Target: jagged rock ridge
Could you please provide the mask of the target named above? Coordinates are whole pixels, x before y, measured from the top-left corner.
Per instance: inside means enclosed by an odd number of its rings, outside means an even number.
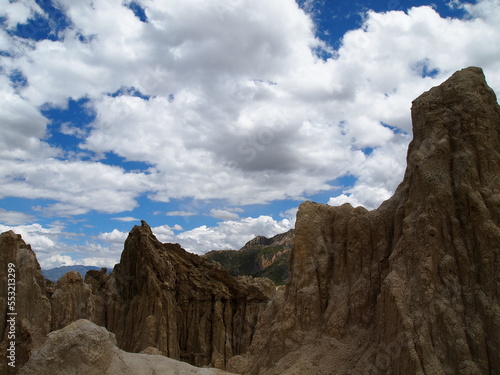
[[[182,360],[198,366],[210,365],[223,369],[229,357],[246,352],[252,340],[258,316],[274,293],[276,288],[270,280],[245,277],[234,278],[220,267],[184,250],[178,244],[163,244],[158,241],[145,221],[141,226],[134,227],[130,233],[119,263],[109,276],[105,269],[88,271],[84,281],[77,271],[68,272],[56,283],[47,283],[42,275],[35,254],[19,235],[9,231],[0,235],[0,256],[2,264],[15,263],[17,271],[17,321],[16,368],[8,368],[5,356],[1,357],[0,364],[6,373],[16,373],[34,351],[39,348],[50,331],[59,330],[77,319],[87,319],[106,328],[116,335],[118,346],[126,351],[139,352],[151,346],[168,357]],[[5,354],[8,345],[7,300],[6,269],[2,269],[0,280],[0,305],[2,316],[2,339],[0,346]]]
[[[278,294],[262,316],[249,355],[232,359],[230,367],[249,374],[443,374],[498,374],[500,370],[500,112],[494,92],[487,86],[481,68],[469,68],[456,73],[444,83],[423,94],[412,103],[414,138],[409,147],[405,177],[392,198],[373,211],[346,205],[335,207],[307,202],[299,207],[290,267],[290,278],[285,291]]]
[[[233,276],[240,276],[244,275],[256,277],[266,277],[270,279],[278,285],[284,285],[288,277],[288,270],[290,254],[293,245],[294,231],[293,229],[285,233],[279,234],[269,238],[262,236],[258,236],[248,242],[239,250],[216,250],[206,253],[203,257],[208,260],[217,262]]]
[[[176,244],[162,244],[154,236],[149,226],[145,222],[140,226],[134,227],[126,241],[120,262],[114,269],[110,288],[115,291],[114,298],[107,303],[107,316],[106,327],[116,335],[120,347],[128,351],[138,352],[149,346],[154,346],[167,356],[201,366],[211,364],[223,369],[226,360],[238,353],[246,352],[253,336],[259,312],[264,309],[274,291],[274,285],[268,279],[234,278],[224,270],[194,254],[188,253]]]

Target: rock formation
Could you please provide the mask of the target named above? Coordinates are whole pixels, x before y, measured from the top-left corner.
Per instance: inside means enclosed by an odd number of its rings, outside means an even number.
[[[79,272],[75,271],[70,271],[60,278],[58,282],[52,287],[48,288],[51,306],[51,330],[58,330],[78,319],[88,319],[100,325],[105,325],[105,305],[102,297],[94,294],[92,287],[83,280]]]
[[[406,173],[394,196],[372,212],[346,204],[337,208],[308,202],[299,207],[290,267],[290,278],[285,290],[279,293],[261,317],[249,355],[234,357],[229,367],[248,374],[429,374],[500,374],[500,110],[494,93],[487,85],[480,68],[469,68],[456,73],[444,83],[423,94],[413,102],[412,113],[414,138],[409,147]]]
[[[294,238],[294,229],[284,233],[269,238],[262,236],[258,236],[248,242],[239,250],[217,250],[206,253],[203,257],[208,260],[217,262],[233,276],[239,276],[244,275],[256,277],[266,277],[270,279],[278,285],[284,285],[288,279],[289,269],[289,260]]]
[[[231,375],[221,370],[209,369],[203,369],[159,355],[128,353],[117,348],[115,335],[87,320],[78,320],[60,330],[50,333],[42,347],[33,354],[28,362],[20,371],[21,375],[83,374],[88,375],[114,375],[123,374],[146,375],[156,374],[169,375]]]
[[[248,277],[234,278],[221,268],[204,260],[196,255],[188,253],[176,244],[162,244],[154,236],[149,226],[143,222],[142,226],[136,226],[130,233],[120,260],[107,284],[109,290],[113,290],[112,299],[108,298],[106,327],[116,334],[119,346],[128,351],[138,352],[150,346],[155,347],[167,356],[201,366],[211,364],[217,367],[223,368],[227,359],[237,354],[246,353],[252,339],[258,316],[274,293],[276,287],[267,279],[253,279]]]
[[[8,231],[0,235],[0,296],[0,331],[1,335],[0,350],[0,373],[5,374],[15,374],[18,368],[27,361],[32,352],[42,344],[51,327],[50,312],[51,308],[49,300],[46,295],[46,282],[41,273],[40,267],[35,255],[30,246],[25,244],[20,235]]]
[[[56,283],[47,283],[41,273],[35,254],[19,235],[9,232],[0,235],[0,264],[14,264],[16,275],[16,367],[9,370],[14,374],[27,361],[33,350],[41,345],[45,337],[50,331],[62,328],[74,321],[83,318],[105,327],[116,335],[119,348],[137,353],[149,347],[167,356],[201,366],[209,364],[222,369],[231,356],[245,353],[251,343],[259,315],[275,292],[275,286],[270,280],[245,277],[234,278],[220,267],[184,250],[178,245],[160,243],[144,221],[141,226],[134,226],[126,242],[120,262],[109,276],[105,269],[88,271],[84,281],[77,271],[68,272]],[[3,334],[0,348],[5,354],[10,344],[9,331],[7,267],[0,271],[0,306],[2,315],[1,328]],[[2,356],[2,369],[8,368]]]

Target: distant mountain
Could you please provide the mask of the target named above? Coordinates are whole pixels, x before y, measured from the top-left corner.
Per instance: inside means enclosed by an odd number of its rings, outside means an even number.
[[[267,238],[263,236],[259,236],[249,241],[239,250],[216,250],[208,252],[204,256],[207,260],[217,262],[233,276],[242,276],[267,277],[279,285],[285,284],[288,277],[289,260],[294,238],[294,231],[293,229],[285,233],[279,234],[271,238]]]
[[[46,270],[42,270],[42,273],[46,279],[55,282],[65,274],[71,271],[75,271],[79,272],[84,279],[87,271],[92,270],[99,270],[102,268],[100,267],[91,266],[75,265],[72,266],[64,266]],[[112,270],[108,269],[108,273]]]

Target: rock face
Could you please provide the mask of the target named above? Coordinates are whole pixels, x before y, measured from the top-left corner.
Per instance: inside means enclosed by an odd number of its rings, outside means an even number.
[[[88,271],[84,281],[77,271],[68,272],[56,283],[46,282],[42,274],[34,252],[20,237],[12,232],[6,232],[0,236],[0,259],[5,267],[0,272],[0,303],[2,338],[0,349],[6,353],[11,341],[9,337],[9,319],[14,318],[16,359],[15,367],[11,368],[6,362],[6,356],[0,356],[2,368],[14,373],[27,361],[33,350],[40,346],[49,332],[60,329],[79,319],[87,319],[108,329],[116,335],[118,346],[126,351],[139,352],[148,348],[164,355],[200,366],[211,365],[223,369],[229,358],[246,352],[252,340],[259,315],[275,292],[275,286],[270,280],[245,277],[234,278],[217,265],[206,261],[196,255],[188,253],[178,245],[159,243],[148,226],[144,221],[141,226],[134,227],[128,237],[120,262],[109,276],[105,269]],[[11,262],[14,266],[16,279],[15,317],[7,315],[8,301],[8,266]]]
[[[50,302],[46,295],[46,282],[41,273],[40,267],[35,255],[30,246],[25,244],[21,237],[10,230],[0,235],[0,264],[2,268],[0,272],[0,330],[1,334],[0,351],[0,366],[2,374],[12,374],[17,373],[18,368],[27,361],[32,352],[42,344],[51,327]],[[15,345],[11,345],[14,340]]]
[[[128,351],[138,352],[150,346],[155,347],[167,356],[197,365],[212,365],[223,368],[227,359],[235,355],[245,353],[250,345],[259,314],[265,307],[275,290],[274,284],[267,279],[234,278],[221,268],[185,251],[178,245],[161,243],[154,237],[149,226],[143,222],[142,226],[136,226],[131,232],[125,244],[120,263],[116,266],[107,284],[108,294],[110,290],[113,298],[108,298],[106,327],[116,335],[120,347]]]
[[[41,348],[34,353],[28,362],[20,371],[21,375],[83,374],[88,375],[120,375],[124,374],[145,375],[157,374],[172,375],[231,375],[226,372],[218,370],[197,368],[188,364],[159,355],[128,353],[117,348],[115,335],[87,320],[78,320],[60,330],[50,333],[46,341]]]
[[[289,260],[294,238],[294,231],[293,229],[285,233],[279,234],[271,238],[259,236],[249,241],[239,250],[225,250],[211,251],[203,256],[207,260],[217,262],[233,276],[239,276],[244,275],[256,277],[266,277],[270,279],[278,285],[284,285],[288,279],[289,269]]]
[[[49,291],[51,307],[51,330],[58,330],[78,319],[88,319],[100,325],[105,325],[105,309],[104,300],[98,296],[94,294],[90,285],[84,282],[79,272],[75,271],[70,271],[60,278],[58,282]]]
[[[487,85],[480,68],[469,68],[456,73],[444,83],[423,94],[412,103],[414,138],[409,147],[405,177],[393,197],[371,212],[347,205],[333,207],[307,202],[302,204],[298,212],[289,281],[284,292],[279,292],[262,316],[249,355],[232,359],[229,367],[248,374],[481,374],[500,374],[500,110],[494,93]]]

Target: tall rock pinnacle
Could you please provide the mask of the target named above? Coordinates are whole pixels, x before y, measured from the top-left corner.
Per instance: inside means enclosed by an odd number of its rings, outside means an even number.
[[[289,282],[284,293],[276,297],[263,315],[247,358],[238,358],[238,369],[249,374],[285,374],[308,373],[348,374],[495,374],[500,370],[500,111],[494,92],[487,85],[481,69],[472,67],[458,72],[441,85],[423,94],[413,102],[412,113],[414,138],[409,147],[405,177],[393,197],[372,211],[346,205],[334,207],[307,202],[301,205],[298,212]]]

